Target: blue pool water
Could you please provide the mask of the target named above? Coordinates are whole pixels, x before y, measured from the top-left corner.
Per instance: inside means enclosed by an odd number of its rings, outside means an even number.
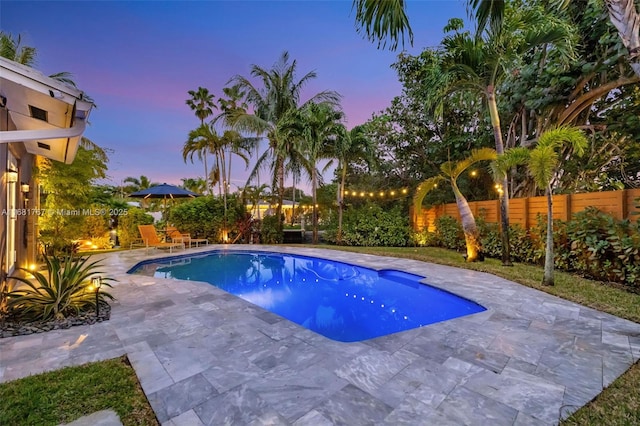
[[[230,251],[215,251],[195,256],[183,256],[145,261],[137,265],[128,272],[158,277],[207,282],[327,337],[342,342],[361,341],[487,310],[479,304],[420,282],[424,277],[396,270],[375,270],[325,259],[278,253]]]

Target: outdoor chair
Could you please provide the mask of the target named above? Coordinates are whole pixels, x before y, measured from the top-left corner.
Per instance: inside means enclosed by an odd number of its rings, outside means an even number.
[[[204,238],[192,238],[189,233],[183,233],[179,231],[176,227],[170,226],[167,229],[167,236],[174,242],[181,242],[187,244],[187,242],[190,249],[194,242],[198,248],[201,243],[208,245],[209,243],[208,239]]]
[[[139,245],[143,246],[148,250],[149,247],[156,248],[168,248],[170,253],[172,253],[173,248],[185,248],[184,242],[164,242],[160,240],[153,225],[137,225],[141,236],[141,242],[135,242],[131,244],[131,249],[135,245]]]

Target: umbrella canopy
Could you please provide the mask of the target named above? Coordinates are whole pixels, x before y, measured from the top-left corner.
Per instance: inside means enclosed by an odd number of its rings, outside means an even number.
[[[151,198],[156,199],[163,199],[163,208],[165,211],[165,218],[168,223],[168,217],[166,213],[166,202],[167,198],[171,199],[178,198],[194,198],[201,195],[176,186],[163,183],[163,184],[154,186],[140,191],[135,192],[129,195],[130,197],[147,199]]]
[[[164,199],[169,198],[187,198],[189,197],[194,198],[200,195],[182,188],[164,183],[163,184],[154,186],[140,191],[135,192],[129,195],[130,197],[141,198],[145,199],[150,198]]]

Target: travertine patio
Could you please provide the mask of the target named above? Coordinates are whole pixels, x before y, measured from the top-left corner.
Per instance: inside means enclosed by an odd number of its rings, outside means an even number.
[[[49,333],[0,339],[0,381],[7,381],[48,370],[127,354],[162,425],[282,424],[287,425],[436,424],[553,425],[590,400],[640,358],[640,325],[572,303],[491,275],[414,261],[326,250],[291,247],[233,246],[233,249],[281,251],[328,258],[376,268],[393,268],[424,275],[429,283],[474,300],[489,309],[485,312],[363,342],[343,343],[330,340],[205,283],[178,281],[125,274],[137,262],[148,257],[143,249],[104,255],[108,272],[119,280],[112,292],[118,298],[108,322]],[[211,246],[189,251],[195,253],[224,247]]]

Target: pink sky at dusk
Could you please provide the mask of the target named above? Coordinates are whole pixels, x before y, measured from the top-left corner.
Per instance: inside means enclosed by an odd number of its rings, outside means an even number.
[[[356,32],[350,1],[242,1],[162,2],[3,1],[0,24],[3,31],[22,36],[22,44],[38,48],[37,68],[46,74],[62,71],[71,71],[78,86],[96,101],[85,136],[101,146],[113,150],[110,156],[108,184],[119,185],[125,177],[145,175],[153,181],[180,184],[180,178],[203,176],[204,172],[201,162],[184,164],[181,151],[188,133],[200,123],[185,103],[188,91],[204,86],[217,97],[235,74],[248,76],[252,63],[269,69],[285,49],[298,63],[298,78],[315,69],[318,76],[303,93],[303,99],[320,90],[335,90],[343,96],[342,103],[349,128],[365,122],[371,115],[384,109],[402,89],[391,66],[398,53],[379,49]],[[415,36],[414,47],[407,46],[408,52],[418,54],[423,47],[436,45],[442,37],[442,29],[450,17],[465,17],[464,1],[408,1],[408,13]],[[231,182],[242,187],[246,182],[247,173],[236,160]],[[332,176],[326,173],[325,180],[330,181]]]

